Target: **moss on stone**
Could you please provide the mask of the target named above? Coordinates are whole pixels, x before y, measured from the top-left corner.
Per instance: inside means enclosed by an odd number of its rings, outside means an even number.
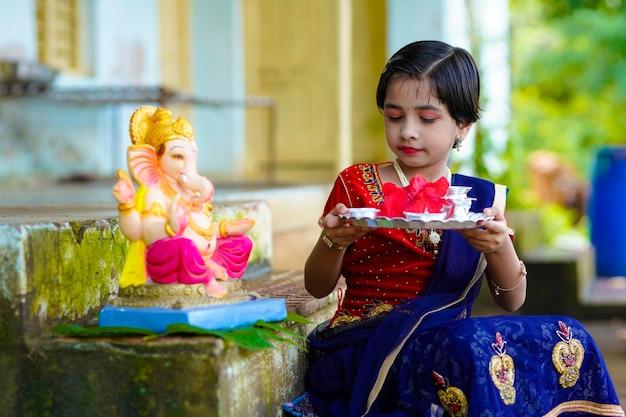
[[[28,244],[26,251],[26,269],[23,274],[28,277],[28,293],[27,302],[29,315],[28,319],[35,321],[39,318],[43,322],[52,319],[64,318],[74,320],[88,316],[94,311],[100,308],[117,288],[117,281],[121,270],[128,245],[115,222],[101,220],[97,222],[37,225],[30,228]]]

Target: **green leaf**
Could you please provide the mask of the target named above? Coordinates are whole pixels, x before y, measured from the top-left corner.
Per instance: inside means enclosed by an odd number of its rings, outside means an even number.
[[[241,327],[227,330],[208,330],[185,324],[175,324],[167,327],[166,334],[183,333],[201,335],[209,335],[222,338],[244,348],[255,350],[270,348],[275,348],[272,344],[267,341],[260,330],[254,327],[250,326]]]
[[[287,318],[282,322],[293,322],[303,324],[313,324],[314,322],[309,320],[302,316],[296,313],[290,312],[288,312]]]
[[[307,346],[302,344],[294,341],[290,339],[282,337],[270,330],[262,330],[265,332],[263,333],[266,338],[270,338],[275,340],[289,344],[305,352],[308,352]],[[301,337],[305,339],[307,338],[303,337]]]
[[[240,347],[253,350],[268,349],[276,348],[270,341],[287,343],[307,352],[307,346],[290,339],[306,340],[306,336],[284,327],[288,322],[307,324],[313,323],[304,317],[295,313],[288,312],[287,318],[283,321],[269,323],[262,320],[257,321],[254,326],[244,326],[232,329],[210,330],[183,323],[169,325],[164,333],[159,333],[146,329],[123,327],[101,327],[97,326],[91,327],[83,327],[76,325],[60,324],[53,329],[55,333],[66,336],[79,337],[134,336],[144,336],[143,340],[149,341],[174,334],[183,334],[219,337]],[[284,334],[290,337],[285,337],[278,334]]]
[[[171,334],[180,333],[192,334],[201,335],[208,335],[222,337],[222,332],[218,330],[209,330],[205,329],[195,326],[182,323],[174,324],[167,326],[165,334],[167,335]]]
[[[275,348],[263,335],[262,329],[252,328],[251,329],[239,330],[234,330],[225,334],[225,339],[233,342],[239,346],[244,348],[256,350],[261,349],[271,349]]]
[[[127,327],[107,326],[102,327],[98,326],[90,327],[83,327],[76,325],[60,324],[52,329],[53,332],[61,335],[73,337],[96,337],[119,336],[150,335],[156,335],[156,333],[148,329],[143,329]]]
[[[257,327],[261,327],[269,329],[288,334],[294,337],[302,339],[306,339],[306,336],[304,336],[296,332],[273,323],[270,323],[260,320],[255,323],[256,328]]]

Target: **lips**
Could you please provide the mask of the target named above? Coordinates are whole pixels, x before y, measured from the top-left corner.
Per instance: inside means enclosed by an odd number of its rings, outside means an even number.
[[[405,147],[400,147],[399,150],[405,154],[410,155],[412,155],[420,152],[422,150],[418,149],[404,146]]]

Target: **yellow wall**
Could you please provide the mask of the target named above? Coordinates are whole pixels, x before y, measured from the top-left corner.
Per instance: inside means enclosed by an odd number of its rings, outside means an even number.
[[[380,74],[386,62],[386,0],[353,0],[353,71],[352,94],[353,104],[352,119],[353,141],[352,147],[353,153],[353,162],[376,162],[389,160],[384,131],[383,119],[376,107],[375,93]]]
[[[278,105],[273,127],[266,108],[248,108],[246,115],[245,179],[267,179],[273,163],[275,167],[275,179],[288,182],[315,182],[332,180],[345,163],[386,160],[386,150],[382,120],[375,104],[375,88],[386,57],[385,0],[347,0],[351,10],[350,40],[351,58],[351,110],[347,113],[340,111],[339,58],[341,22],[339,0],[243,0],[244,51],[246,90],[247,96],[271,96]],[[193,92],[191,82],[190,0],[159,0],[161,63],[163,85],[177,90]],[[351,161],[342,162],[339,155],[340,125],[342,114],[348,114],[351,119]],[[176,106],[171,112],[191,118],[191,110]]]
[[[339,103],[339,0],[243,0],[244,9],[246,91],[248,95],[261,95],[275,97],[278,107],[274,149],[278,180],[305,182],[326,181],[336,177],[340,118]],[[374,96],[377,79],[385,60],[385,0],[352,0],[352,104],[353,160],[372,161],[384,159],[385,147],[381,126],[382,120],[376,109]],[[247,115],[246,154],[246,176],[252,178],[265,175],[272,157],[269,153],[267,118],[262,112],[249,110]]]
[[[185,92],[192,92],[191,62],[190,15],[191,0],[159,0],[159,39],[161,62],[161,78],[163,87]],[[167,107],[175,117],[183,116],[192,122],[192,110],[190,106],[168,104]]]

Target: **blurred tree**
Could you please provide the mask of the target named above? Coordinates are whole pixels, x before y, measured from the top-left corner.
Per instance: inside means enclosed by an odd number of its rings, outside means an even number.
[[[583,179],[589,181],[594,154],[597,147],[606,144],[626,143],[626,120],[620,110],[626,107],[626,11],[621,0],[510,0],[511,20],[512,94],[512,118],[509,143],[505,158],[508,169],[500,180],[516,190],[510,203],[515,207],[531,207],[537,203],[529,189],[528,175],[521,175],[526,169],[526,161],[532,150],[543,149],[554,151],[577,168]]]

